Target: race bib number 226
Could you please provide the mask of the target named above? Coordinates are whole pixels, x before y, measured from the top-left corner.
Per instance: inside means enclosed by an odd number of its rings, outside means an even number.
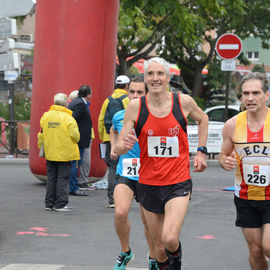
[[[269,185],[270,175],[270,169],[268,165],[255,165],[243,164],[243,169],[244,181],[249,185],[263,186],[267,186]]]

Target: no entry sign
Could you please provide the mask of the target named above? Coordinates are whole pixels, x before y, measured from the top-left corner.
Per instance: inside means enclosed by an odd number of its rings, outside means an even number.
[[[237,35],[229,33],[227,34],[225,34],[220,37],[219,38],[216,43],[216,51],[220,58],[221,57],[223,59],[233,59],[237,57],[241,52],[242,46],[240,38]]]

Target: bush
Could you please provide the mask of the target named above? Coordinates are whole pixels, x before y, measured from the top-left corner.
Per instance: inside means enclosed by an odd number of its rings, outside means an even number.
[[[3,103],[0,103],[0,117],[5,119],[6,121],[9,117],[9,108],[7,102]]]
[[[31,99],[27,97],[25,92],[20,91],[19,93],[18,91],[14,93],[14,104],[15,116],[15,120],[30,120],[31,103]],[[9,120],[9,106],[8,101],[4,101],[6,102],[0,103],[0,117],[5,118],[3,119]]]

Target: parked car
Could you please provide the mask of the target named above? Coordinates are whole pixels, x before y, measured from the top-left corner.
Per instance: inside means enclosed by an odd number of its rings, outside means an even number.
[[[218,105],[220,106],[215,106],[208,108],[204,111],[208,116],[209,118],[209,122],[223,122],[224,124],[225,120],[225,105]],[[228,119],[238,114],[239,112],[239,105],[228,105]]]

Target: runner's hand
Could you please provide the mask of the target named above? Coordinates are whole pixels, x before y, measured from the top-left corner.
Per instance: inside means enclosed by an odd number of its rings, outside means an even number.
[[[230,171],[234,169],[236,167],[237,163],[236,155],[234,151],[233,151],[231,155],[226,157],[225,160],[224,165],[224,169]]]
[[[114,149],[112,149],[111,148],[110,157],[112,160],[116,160],[118,157],[118,156],[114,151]]]
[[[195,172],[200,172],[204,171],[207,167],[206,159],[205,156],[207,156],[203,153],[201,152],[199,150],[194,158],[193,165],[196,168],[192,171]]]
[[[138,142],[138,140],[135,134],[135,130],[133,128],[130,133],[124,138],[124,144],[126,148],[126,149],[131,150],[136,142]]]

